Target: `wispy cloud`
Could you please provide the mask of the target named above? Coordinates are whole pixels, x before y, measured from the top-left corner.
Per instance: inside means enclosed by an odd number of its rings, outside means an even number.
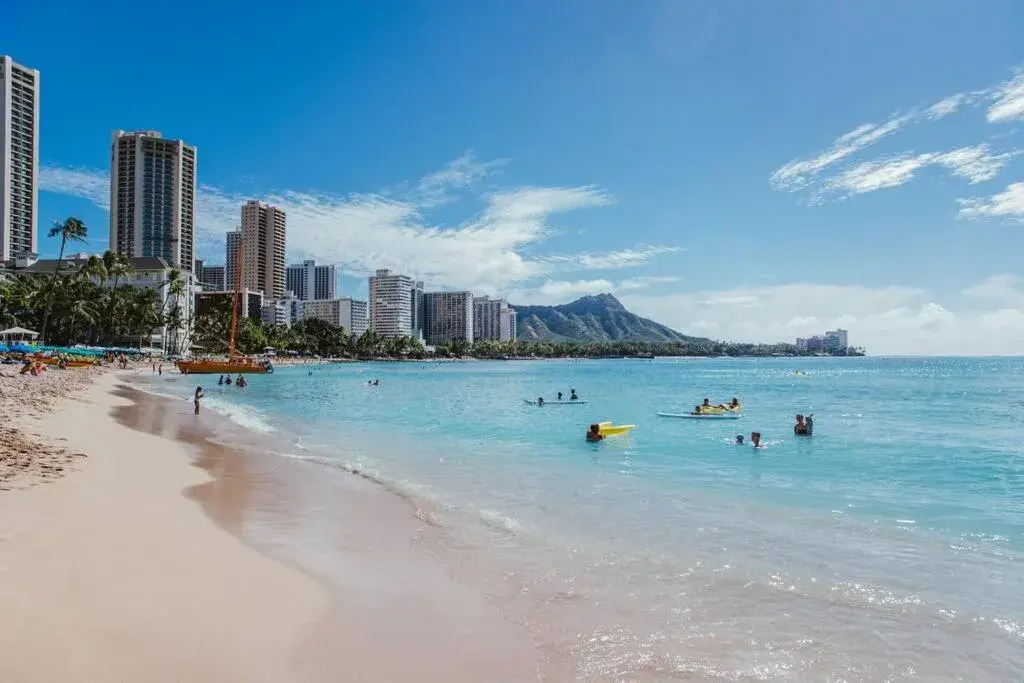
[[[837,138],[829,148],[809,158],[792,160],[774,171],[769,179],[773,189],[792,192],[807,192],[811,204],[819,203],[830,195],[847,196],[900,186],[912,179],[917,171],[927,166],[940,166],[973,184],[992,179],[1019,152],[1012,150],[998,154],[991,153],[987,144],[967,146],[948,152],[902,153],[851,163],[871,146],[913,124],[945,118],[965,108],[987,104],[986,119],[989,123],[1000,123],[1024,118],[1024,70],[1018,70],[1012,79],[982,90],[957,93],[943,98],[931,106],[894,114],[882,123],[865,123]]]
[[[915,118],[915,114],[905,114],[892,117],[883,124],[864,124],[838,138],[829,149],[812,158],[804,160],[793,160],[782,166],[773,173],[770,180],[773,187],[780,190],[796,191],[809,186],[816,176],[828,168],[900,129]]]
[[[523,305],[544,305],[564,303],[569,300],[583,296],[604,293],[619,294],[647,289],[653,285],[678,282],[678,278],[673,276],[641,276],[627,279],[616,282],[603,278],[583,280],[546,280],[538,286],[516,290],[510,296],[511,302]]]
[[[986,118],[991,123],[997,123],[1018,120],[1024,120],[1024,69],[1018,69],[1014,78],[995,87],[992,92],[994,101],[987,111]]]
[[[963,178],[974,184],[992,179],[1018,153],[1014,152],[992,155],[987,144],[961,148],[944,153],[906,154],[862,163],[831,178],[825,183],[824,192],[834,192],[847,196],[900,186],[911,180],[915,172],[927,166],[934,165],[946,168],[955,176]]]
[[[39,190],[75,196],[85,199],[99,207],[105,210],[109,210],[110,188],[109,174],[91,169],[76,168],[48,167],[44,166],[40,169],[39,180]]]
[[[975,198],[958,200],[961,206],[959,216],[968,219],[1000,218],[1020,221],[1024,221],[1024,182],[1017,182],[1009,185],[1004,191],[985,198]]]
[[[553,215],[610,205],[615,199],[601,187],[521,187],[474,193],[485,208],[450,228],[431,223],[428,212],[455,192],[469,192],[501,162],[477,162],[469,152],[401,192],[386,194],[339,194],[287,191],[269,192],[256,197],[281,208],[287,213],[289,258],[311,257],[340,265],[347,274],[363,276],[383,266],[411,274],[434,285],[467,288],[481,294],[504,294],[527,282],[562,272],[637,267],[678,248],[669,246],[635,246],[606,252],[562,255],[543,252],[544,243],[553,231],[549,223]],[[212,261],[224,257],[224,233],[237,227],[241,205],[252,197],[204,184],[197,193],[197,252]],[[104,171],[50,166],[41,171],[41,186],[46,191],[82,197],[102,208],[109,209],[109,177]]]

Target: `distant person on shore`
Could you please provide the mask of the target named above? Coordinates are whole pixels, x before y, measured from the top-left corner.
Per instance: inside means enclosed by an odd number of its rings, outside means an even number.
[[[197,417],[200,413],[200,403],[201,399],[205,396],[201,386],[196,388],[194,396],[194,413]]]
[[[161,363],[158,367],[158,375],[161,375],[162,377],[162,365]]]
[[[245,376],[239,375],[236,381],[236,386],[239,388],[245,388],[247,385],[247,380],[243,377]]]
[[[604,435],[600,433],[600,428],[598,424],[591,424],[588,431],[586,435],[586,440],[589,442],[598,442],[604,439]]]
[[[573,401],[578,400],[578,397],[576,392],[575,389],[571,389],[570,392],[570,398],[569,400]]]
[[[750,437],[752,445],[756,449],[765,447],[761,443],[761,436],[760,432],[752,432]]]

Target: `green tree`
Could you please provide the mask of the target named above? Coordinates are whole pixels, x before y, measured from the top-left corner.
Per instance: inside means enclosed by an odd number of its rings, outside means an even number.
[[[52,301],[52,294],[56,283],[61,274],[64,252],[68,242],[85,242],[87,238],[87,228],[81,220],[70,216],[62,223],[56,221],[48,232],[50,238],[60,236],[61,242],[56,267],[50,281],[48,302],[44,313],[40,338],[45,342],[47,338],[47,329]]]

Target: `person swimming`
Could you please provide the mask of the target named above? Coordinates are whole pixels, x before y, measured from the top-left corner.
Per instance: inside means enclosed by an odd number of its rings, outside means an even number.
[[[604,435],[600,433],[600,426],[597,424],[591,424],[588,431],[586,435],[586,440],[589,442],[598,442],[604,439]]]
[[[692,413],[694,415],[702,415],[703,413],[702,406],[700,405],[696,405]]]
[[[225,378],[225,382],[223,382],[227,385],[231,385],[232,384],[232,380],[230,376],[226,376]]]
[[[225,379],[223,375],[221,375],[219,376],[218,385],[222,385],[225,383]]]
[[[575,389],[571,389],[570,392],[570,398],[569,400],[573,401],[578,400],[578,397],[576,392]]]
[[[557,395],[557,399],[558,401],[562,401],[563,399],[563,394],[562,392],[558,392]]]
[[[795,417],[796,421],[794,425],[794,434],[798,436],[810,436],[813,429],[813,423],[812,418],[806,418],[801,414],[797,414]]]
[[[245,388],[247,385],[247,379],[246,381],[243,375],[239,375],[235,383],[238,388]]]
[[[735,444],[738,445],[744,445],[744,438],[742,434],[738,434],[735,438]]]
[[[760,432],[751,432],[750,439],[752,444],[754,448],[765,448],[761,443],[761,436]]]
[[[543,406],[544,405],[544,401],[543,397],[538,397],[537,401],[537,405],[539,406]]]

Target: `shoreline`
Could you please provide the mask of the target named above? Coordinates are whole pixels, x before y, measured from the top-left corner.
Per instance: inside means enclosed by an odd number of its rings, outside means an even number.
[[[38,419],[41,442],[54,443],[66,438],[69,447],[89,454],[88,461],[70,476],[29,490],[0,492],[0,557],[0,602],[10,606],[0,627],[0,680],[111,680],[332,681],[336,680],[417,681],[538,681],[538,655],[527,630],[506,620],[485,598],[452,580],[439,562],[414,548],[421,524],[406,504],[366,482],[350,481],[337,502],[348,522],[338,543],[344,555],[340,573],[349,580],[332,583],[273,544],[255,542],[248,531],[263,524],[275,529],[280,542],[294,526],[302,500],[284,500],[290,486],[316,474],[316,468],[215,443],[229,420],[205,410],[197,427],[190,404],[147,394],[125,384],[126,373],[103,373],[82,396],[66,396],[58,409]]]

